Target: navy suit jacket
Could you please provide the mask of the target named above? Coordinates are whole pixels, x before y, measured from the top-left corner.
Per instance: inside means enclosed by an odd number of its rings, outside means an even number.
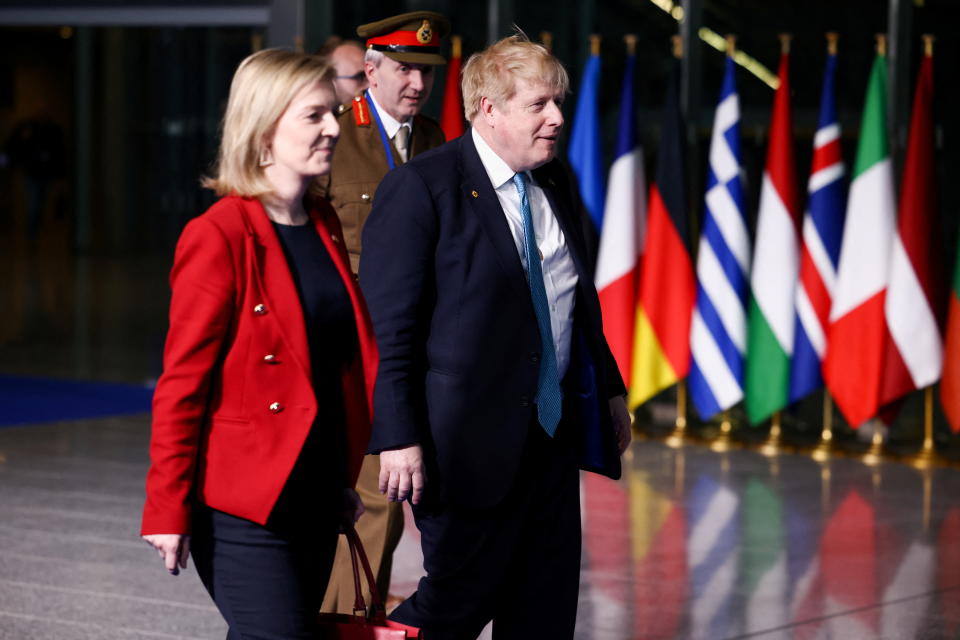
[[[380,363],[374,394],[374,422],[369,451],[373,453],[418,443],[424,447],[429,491],[439,491],[445,499],[480,507],[497,504],[509,489],[518,470],[530,423],[534,419],[541,341],[524,269],[499,201],[469,133],[392,170],[379,185],[371,215],[363,230],[360,281],[369,307],[380,352]],[[564,407],[560,430],[577,448],[581,467],[618,479],[621,471],[614,429],[607,400],[626,391],[602,333],[600,308],[583,234],[583,207],[566,171],[555,159],[532,173],[545,191],[563,232],[578,273],[571,364],[564,381]]]

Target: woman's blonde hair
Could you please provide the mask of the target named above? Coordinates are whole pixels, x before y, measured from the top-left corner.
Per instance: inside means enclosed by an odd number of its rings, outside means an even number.
[[[486,49],[472,55],[462,69],[461,84],[465,117],[471,123],[480,109],[480,99],[485,96],[500,108],[516,94],[516,79],[545,84],[560,94],[567,94],[569,86],[569,77],[561,62],[542,46],[533,42],[521,31],[493,44]]]
[[[222,124],[222,138],[213,175],[203,179],[203,185],[221,195],[234,194],[246,197],[259,197],[271,193],[273,188],[264,175],[260,159],[279,119],[299,91],[312,82],[332,81],[335,71],[324,58],[283,49],[274,48],[257,51],[242,61],[232,79],[228,102]]]

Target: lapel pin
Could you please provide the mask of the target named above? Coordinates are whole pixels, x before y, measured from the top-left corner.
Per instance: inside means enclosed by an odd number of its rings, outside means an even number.
[[[479,197],[479,195],[478,191],[474,190],[471,193],[472,197],[477,198]]]

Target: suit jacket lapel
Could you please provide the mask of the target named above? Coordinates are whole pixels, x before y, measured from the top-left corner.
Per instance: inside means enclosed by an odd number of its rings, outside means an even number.
[[[474,145],[472,136],[469,132],[459,138],[461,171],[463,178],[461,185],[461,194],[477,217],[482,227],[494,246],[499,262],[518,293],[529,299],[530,295],[525,272],[513,237],[498,198]]]
[[[312,375],[304,316],[299,296],[285,255],[277,235],[265,211],[257,199],[244,199],[244,213],[251,231],[254,249],[252,253],[254,260],[253,277],[258,279],[258,289],[262,293],[268,313],[274,312],[277,324],[294,357],[310,380]]]
[[[543,190],[554,212],[565,238],[568,249],[573,260],[580,279],[591,280],[591,270],[586,268],[583,249],[579,240],[580,236],[576,219],[572,212],[572,208],[568,200],[559,191],[557,181],[551,176],[548,168],[558,161],[554,160],[546,165],[532,172],[538,184]]]

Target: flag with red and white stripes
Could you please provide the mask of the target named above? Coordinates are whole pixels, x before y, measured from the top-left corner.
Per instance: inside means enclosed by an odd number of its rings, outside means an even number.
[[[922,60],[917,82],[900,198],[897,227],[892,249],[890,275],[885,305],[885,313],[889,336],[885,355],[884,378],[881,393],[881,405],[893,401],[910,392],[930,385],[940,378],[943,355],[939,307],[940,291],[938,273],[941,263],[941,256],[934,239],[935,201],[934,135],[932,117],[933,71],[931,51]]]

